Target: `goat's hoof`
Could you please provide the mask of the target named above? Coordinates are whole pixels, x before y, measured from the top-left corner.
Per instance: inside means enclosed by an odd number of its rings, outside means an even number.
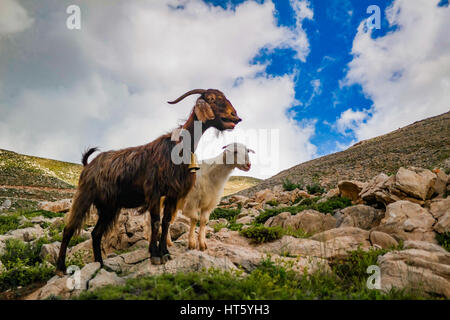
[[[154,265],[160,265],[161,263],[161,257],[151,257],[151,263]]]
[[[202,243],[204,244],[199,244],[199,249],[200,251],[204,251],[208,248],[207,247],[206,243]]]
[[[59,270],[59,269],[55,271],[55,274],[59,277],[64,277],[66,275],[66,271],[62,270]]]
[[[162,261],[163,264],[167,262],[172,259],[170,255],[171,254],[165,254],[164,256],[163,254]]]

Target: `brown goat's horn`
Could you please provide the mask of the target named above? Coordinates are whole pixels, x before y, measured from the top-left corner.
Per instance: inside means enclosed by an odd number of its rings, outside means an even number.
[[[168,101],[169,104],[175,104],[182,100],[188,96],[194,94],[202,94],[207,91],[203,89],[196,89],[189,91],[184,94],[175,100],[173,101]]]

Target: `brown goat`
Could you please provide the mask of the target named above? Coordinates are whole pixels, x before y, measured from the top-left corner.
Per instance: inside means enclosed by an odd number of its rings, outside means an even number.
[[[121,208],[140,208],[140,212],[150,211],[152,236],[149,248],[152,264],[164,263],[171,257],[167,248],[167,236],[170,220],[177,210],[182,208],[186,196],[195,183],[195,170],[190,169],[190,163],[175,164],[172,160],[171,154],[179,139],[173,139],[177,134],[168,133],[147,144],[115,151],[102,152],[88,164],[87,159],[96,149],[90,149],[82,157],[83,168],[66,226],[65,226],[56,269],[58,274],[64,274],[66,269],[65,262],[66,250],[71,237],[79,231],[92,204],[96,206],[98,213],[98,221],[92,233],[93,252],[95,261],[103,264],[101,253],[101,240],[104,233],[111,229],[119,214]],[[234,128],[237,123],[241,121],[232,105],[220,91],[213,89],[196,89],[186,93],[170,103],[175,104],[191,94],[201,94],[185,124],[177,129],[185,129],[190,135],[190,150],[194,152],[201,136],[208,128],[213,127],[221,131]],[[194,121],[201,121],[201,134],[194,135]],[[165,199],[162,223],[160,217],[160,199],[163,195]],[[159,240],[159,228],[161,224],[161,236]]]

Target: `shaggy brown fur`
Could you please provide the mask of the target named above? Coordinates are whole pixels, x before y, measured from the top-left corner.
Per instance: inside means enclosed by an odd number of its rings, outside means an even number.
[[[141,213],[150,210],[152,234],[149,247],[152,264],[165,263],[170,257],[166,242],[169,223],[173,215],[182,204],[186,196],[194,184],[196,175],[188,169],[189,164],[174,164],[171,159],[171,151],[178,142],[171,140],[170,132],[145,145],[101,153],[88,164],[86,159],[97,149],[93,148],[83,154],[82,162],[85,166],[80,176],[77,192],[74,197],[67,224],[64,229],[62,242],[57,263],[57,271],[60,275],[66,271],[65,260],[67,246],[72,236],[79,231],[91,205],[95,205],[98,212],[98,221],[92,233],[93,252],[95,261],[103,263],[101,253],[101,238],[113,225],[119,214],[121,208],[140,208]],[[189,132],[191,136],[191,150],[194,151],[198,141],[194,141],[194,121],[202,121],[202,133],[210,127],[214,127],[221,131],[228,129],[233,129],[236,124],[241,121],[232,105],[220,91],[212,89],[205,90],[197,89],[188,92],[171,103],[177,103],[190,94],[201,94],[186,123],[181,127]],[[165,196],[162,224],[160,220],[160,199]],[[161,238],[158,237],[160,224],[162,225]]]

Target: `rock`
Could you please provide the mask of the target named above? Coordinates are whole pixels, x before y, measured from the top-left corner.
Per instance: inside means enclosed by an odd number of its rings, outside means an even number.
[[[241,224],[251,224],[255,219],[255,217],[247,216],[243,216],[245,217],[241,217],[241,218],[236,220],[236,223]]]
[[[245,204],[247,202],[249,202],[249,198],[245,196],[241,195],[232,195],[229,199],[229,201],[236,203]]]
[[[275,241],[263,244],[257,247],[258,250],[264,253],[274,253],[280,255],[310,256],[326,259],[341,257],[348,255],[348,251],[353,251],[359,248],[366,249],[370,248],[370,242],[366,238],[363,242],[350,236],[342,236],[334,238],[330,238],[324,242],[316,240],[300,238],[296,238],[289,236],[285,236],[280,239]],[[331,229],[335,231],[339,229]]]
[[[63,199],[58,201],[50,202],[46,201],[44,202],[40,202],[38,205],[40,209],[57,213],[63,212],[67,212],[70,210],[72,201],[71,199]]]
[[[170,230],[169,228],[171,239],[174,241],[180,237],[183,234],[189,231],[190,227],[184,223],[176,221],[170,225]]]
[[[209,221],[207,225],[210,227],[213,227],[220,224],[221,225],[227,225],[228,223],[229,222],[225,219],[223,218],[219,218],[221,219],[211,220]]]
[[[439,245],[428,242],[422,241],[420,241],[408,240],[403,243],[403,248],[406,249],[418,249],[426,251],[436,252],[440,252],[444,253],[447,251]]]
[[[446,213],[450,213],[450,197],[448,197],[444,199],[436,199],[431,201],[429,210],[433,217],[437,219],[444,215]]]
[[[9,209],[11,207],[12,203],[10,199],[7,199],[1,204],[0,209],[0,210]]]
[[[136,265],[130,269],[131,274],[124,278],[132,278],[142,276],[159,275],[168,273],[173,274],[180,272],[184,273],[197,272],[211,268],[219,269],[223,271],[230,270],[235,270],[237,269],[229,259],[218,258],[210,256],[205,252],[194,250],[189,250],[183,254],[175,257],[166,263],[161,265],[152,265],[149,259],[148,259]]]
[[[341,237],[351,237],[355,239],[355,241],[362,243],[368,242],[370,232],[359,228],[351,227],[343,227],[341,228],[336,228],[332,229],[313,235],[310,239],[324,242],[330,240]]]
[[[4,270],[5,269],[2,262],[0,260],[0,272],[1,274]]]
[[[401,167],[398,171],[395,177],[395,188],[414,198],[425,200],[430,198],[434,190],[432,189],[434,185],[437,178],[435,174],[429,170],[420,168],[410,167],[407,169]]]
[[[148,240],[150,231],[149,228],[149,213],[140,214],[134,209],[122,209],[117,222],[112,230],[103,238],[102,245],[106,253],[113,252],[119,250],[126,250],[134,244],[141,240]],[[175,235],[177,230],[175,226]]]
[[[6,235],[12,238],[18,239],[27,242],[29,242],[38,238],[42,237],[44,234],[44,229],[43,229],[38,225],[33,225],[35,226],[31,227],[19,229],[9,231]]]
[[[448,177],[444,171],[440,169],[436,169],[432,171],[436,176],[437,178],[433,187],[434,192],[433,193],[433,194],[437,194],[438,197],[443,197],[446,192]]]
[[[119,277],[113,272],[109,272],[103,269],[100,269],[100,270],[93,279],[88,282],[89,291],[108,285],[121,285],[125,284],[125,280]]]
[[[381,273],[381,286],[382,290],[387,291],[392,288],[407,289],[418,289],[430,293],[442,295],[449,299],[450,297],[450,254],[446,252],[435,252],[416,249],[408,249],[400,251],[393,251],[378,257],[378,263]]]
[[[266,202],[269,201],[276,200],[275,197],[274,193],[269,189],[265,189],[260,191],[255,194],[255,201],[258,203]]]
[[[128,253],[122,254],[121,257],[126,264],[135,264],[150,258],[150,255],[148,249],[142,249],[134,251]]]
[[[348,207],[341,210],[341,214],[336,224],[337,227],[355,227],[363,229],[368,230],[378,225],[384,216],[383,212],[367,205],[359,204],[359,205]]]
[[[361,201],[359,194],[365,186],[366,184],[362,182],[354,180],[349,180],[351,181],[340,181],[338,184],[339,194],[343,197],[344,197],[348,198],[352,200],[352,202],[357,203]]]
[[[41,288],[33,295],[38,299],[45,299],[51,296],[59,296],[66,299],[71,297],[77,295],[88,288],[88,283],[94,276],[100,268],[100,263],[96,262],[85,265],[82,269],[77,271],[72,276],[66,275],[68,276],[61,277],[55,276],[48,281],[46,285]]]
[[[375,231],[371,231],[369,237],[370,241],[372,245],[373,246],[377,246],[384,249],[387,249],[398,246],[398,243],[394,238],[387,234],[383,232]]]
[[[55,265],[57,260],[61,243],[59,242],[54,242],[52,243],[43,245],[40,252],[40,258],[49,262],[53,265]]]
[[[81,269],[80,276],[80,286],[81,284],[80,290],[87,290],[88,288],[88,283],[94,276],[101,267],[100,263],[98,262],[94,262],[86,265]]]
[[[338,197],[340,195],[339,188],[335,188],[331,189],[326,193],[324,197],[325,199],[329,199],[333,197]]]
[[[405,200],[400,200],[387,206],[385,216],[382,220],[379,226],[374,228],[373,230],[385,232],[397,239],[408,240],[418,240],[423,241],[436,242],[435,235],[432,228],[435,220],[430,213],[419,205]]]
[[[450,232],[450,210],[447,210],[447,212],[439,218],[437,223],[435,224],[434,229],[435,231],[439,233],[443,233]]]
[[[334,228],[336,224],[336,220],[333,216],[324,214],[314,210],[309,209],[300,212],[295,215],[292,215],[288,212],[284,212],[277,215],[268,219],[265,224],[266,227],[280,226],[286,229],[291,228],[295,230],[301,229],[306,232],[311,234],[317,232],[321,232],[330,229]]]
[[[370,204],[381,203],[385,205],[394,202],[400,198],[394,197],[387,192],[384,188],[385,183],[390,179],[385,173],[381,173],[369,181],[364,187],[361,191],[359,195],[365,203]]]

